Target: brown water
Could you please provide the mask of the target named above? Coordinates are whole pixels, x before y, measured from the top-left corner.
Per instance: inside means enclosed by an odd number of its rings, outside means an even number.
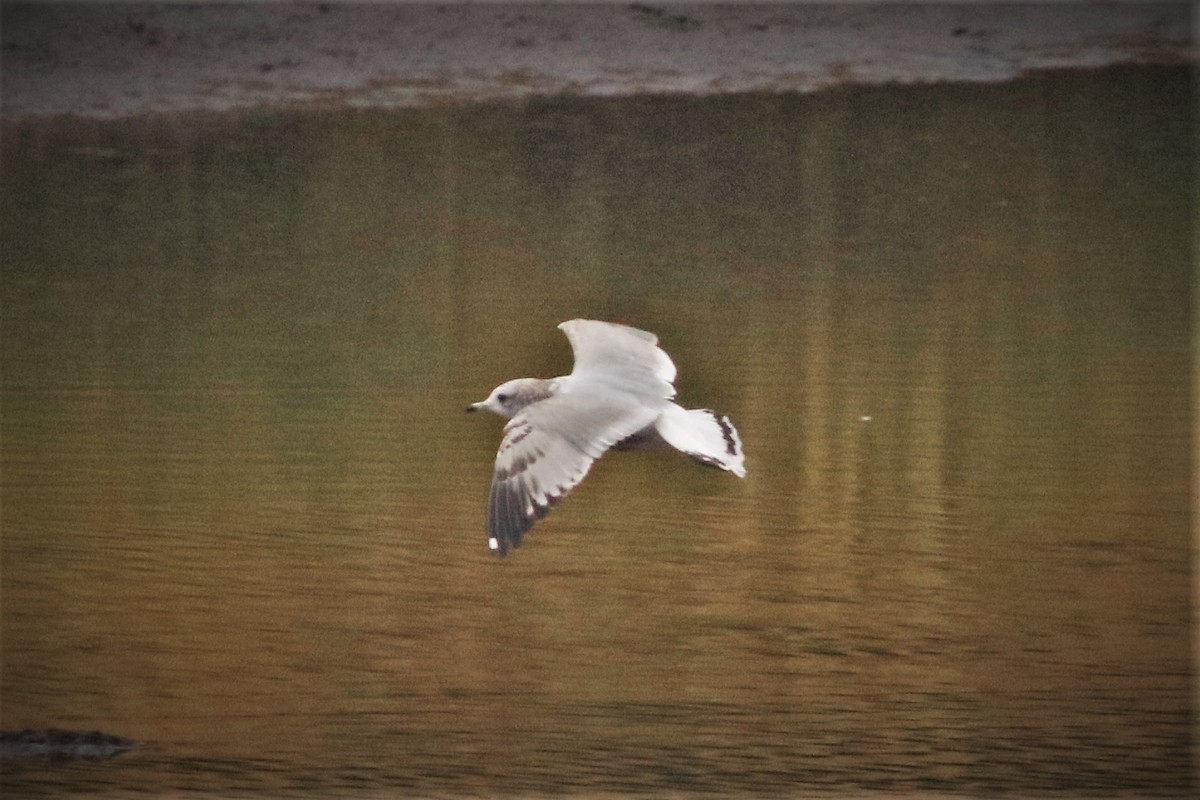
[[[1010,85],[834,90],[820,95],[584,100],[382,113],[263,113],[244,116],[8,123],[3,130],[2,727],[99,728],[146,744],[108,763],[4,763],[5,796],[147,792],[226,795],[837,794],[1185,795],[1195,788],[1191,759],[1190,300],[1193,288],[1192,94],[1184,68],[1041,75]],[[681,400],[729,412],[744,436],[750,476],[743,482],[673,454],[613,454],[503,562],[490,557],[481,525],[500,421],[461,414],[502,379],[567,372],[571,354],[555,323],[578,316],[620,320],[656,331],[679,366]]]

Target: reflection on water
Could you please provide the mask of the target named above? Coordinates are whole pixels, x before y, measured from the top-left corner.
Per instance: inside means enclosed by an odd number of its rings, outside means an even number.
[[[8,124],[4,129],[2,727],[100,728],[147,744],[109,764],[4,764],[4,791],[397,792],[416,794],[707,791],[1185,794],[1190,782],[1188,337],[1192,250],[1191,106],[1184,68],[1041,75],[1011,85],[829,91],[821,95],[583,100],[381,113],[318,113]],[[731,414],[744,435],[750,475],[743,483],[669,454],[613,454],[503,563],[489,557],[481,524],[499,423],[462,415],[462,407],[508,376],[560,374],[571,361],[556,323],[579,315],[623,321],[657,331],[681,368],[680,395]]]

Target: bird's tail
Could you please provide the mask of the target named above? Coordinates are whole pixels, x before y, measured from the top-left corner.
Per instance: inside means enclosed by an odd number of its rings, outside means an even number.
[[[655,426],[657,433],[670,445],[703,463],[729,471],[740,477],[745,477],[744,454],[740,437],[735,427],[728,418],[706,409],[688,410],[672,403],[667,411],[661,415]]]

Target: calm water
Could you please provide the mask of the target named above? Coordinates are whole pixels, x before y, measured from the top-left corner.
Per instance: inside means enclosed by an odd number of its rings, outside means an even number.
[[[1149,69],[1037,76],[1011,85],[840,90],[813,96],[581,100],[384,113],[290,113],[11,124],[3,128],[2,727],[97,728],[145,742],[143,749],[107,763],[4,763],[0,789],[14,795],[197,791],[218,795],[844,794],[1187,795],[1191,786],[1190,297],[1193,289],[1192,96],[1186,69]],[[730,413],[745,439],[750,476],[743,482],[671,454],[613,454],[502,563],[490,557],[481,525],[500,422],[461,413],[505,378],[567,372],[571,354],[555,323],[578,315],[623,321],[656,331],[680,367],[681,399]]]

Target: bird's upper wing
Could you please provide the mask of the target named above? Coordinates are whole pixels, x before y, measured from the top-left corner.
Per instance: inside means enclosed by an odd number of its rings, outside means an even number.
[[[558,326],[568,337],[574,353],[575,363],[571,376],[582,381],[591,381],[639,397],[650,399],[671,399],[676,392],[672,385],[677,373],[676,368],[669,356],[657,346],[657,338],[654,334],[624,325],[592,320],[575,319],[562,323]]]
[[[653,422],[661,412],[661,406],[636,401],[627,394],[603,390],[591,391],[586,383],[570,384],[554,396],[531,405],[512,418],[506,426],[496,460],[489,501],[488,526],[491,547],[501,555],[520,545],[523,537],[536,520],[545,516],[551,506],[568,493],[585,477],[593,462],[609,448]]]

